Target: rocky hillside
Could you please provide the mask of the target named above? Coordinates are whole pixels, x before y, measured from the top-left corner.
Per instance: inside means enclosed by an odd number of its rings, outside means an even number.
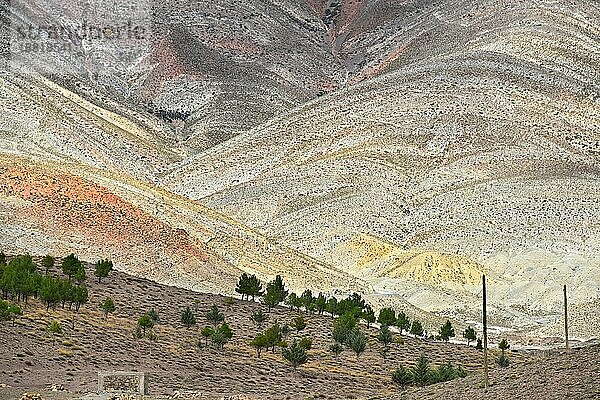
[[[258,303],[236,300],[234,304],[227,305],[223,296],[198,293],[175,287],[163,285],[115,271],[99,284],[93,278],[93,266],[87,265],[89,301],[78,313],[57,307],[46,312],[45,305],[32,298],[24,308],[24,315],[16,320],[16,326],[7,321],[0,324],[0,345],[3,351],[0,357],[0,398],[17,398],[25,391],[42,391],[53,384],[66,388],[67,393],[48,393],[49,399],[75,399],[97,390],[97,371],[115,370],[142,371],[148,373],[148,387],[150,398],[164,398],[175,391],[200,393],[201,398],[219,399],[225,396],[243,395],[259,399],[303,399],[308,397],[333,399],[352,398],[382,398],[400,395],[401,391],[391,380],[391,371],[400,364],[411,366],[421,353],[427,355],[435,366],[445,361],[462,366],[470,373],[469,382],[479,381],[483,353],[465,344],[444,343],[402,336],[402,343],[392,344],[386,361],[380,353],[381,345],[377,342],[375,329],[361,328],[370,335],[367,349],[359,358],[347,348],[336,361],[330,350],[332,319],[327,315],[303,314],[308,321],[306,329],[299,334],[291,333],[287,340],[306,335],[313,338],[313,347],[308,352],[310,360],[296,371],[283,359],[279,349],[274,353],[265,350],[259,360],[249,343],[261,330],[249,318],[253,311],[261,309],[266,313],[266,307]],[[212,347],[199,349],[197,344],[202,338],[199,331],[209,323],[203,315],[214,303],[221,309],[234,334],[222,352]],[[158,312],[159,319],[153,331],[157,336],[156,341],[133,338],[137,319],[152,308]],[[280,306],[269,312],[267,326],[277,321],[286,325],[299,313]],[[188,305],[196,315],[197,325],[190,328],[183,327],[180,318],[181,312]],[[508,371],[516,371],[520,364],[534,360],[533,356],[520,352],[511,352],[510,357],[513,364]],[[97,305],[109,296],[116,303],[116,311],[106,319]],[[53,321],[60,322],[62,334],[54,334],[45,329]],[[58,269],[50,270],[52,275],[60,275]],[[581,371],[574,369],[564,375]],[[432,332],[433,326],[425,325]]]
[[[256,273],[265,280],[281,273],[296,291],[318,286],[328,292],[362,291],[376,307],[395,304],[432,320],[449,317],[464,323],[480,320],[480,274],[488,274],[491,321],[498,331],[513,330],[517,337],[558,337],[561,332],[561,285],[569,285],[574,338],[597,337],[600,290],[600,192],[599,9],[592,1],[516,1],[468,0],[391,2],[387,0],[217,1],[129,3],[88,0],[84,3],[10,2],[11,27],[54,23],[72,27],[87,17],[91,25],[129,18],[147,34],[133,41],[74,42],[76,53],[12,55],[0,73],[0,244],[13,252],[33,251],[37,254],[75,252],[91,260],[109,253],[119,269],[163,282],[225,294],[240,271]],[[103,11],[89,16],[87,8]]]
[[[450,257],[457,252],[482,266],[495,283],[490,287],[492,304],[501,307],[497,316],[509,314],[515,324],[535,329],[541,319],[556,321],[560,314],[560,285],[569,284],[573,302],[590,310],[600,293],[598,277],[600,241],[598,217],[600,210],[598,156],[600,116],[598,76],[598,9],[584,2],[539,2],[503,3],[482,1],[440,3],[431,14],[451,35],[434,36],[441,28],[404,38],[408,51],[388,67],[388,73],[307,104],[207,152],[180,162],[160,182],[174,191],[199,200],[318,259],[331,260],[348,272],[360,270],[351,249],[365,234],[398,247],[397,253],[434,251]],[[378,293],[403,296],[425,310],[463,314],[476,305],[442,282],[440,295],[415,297],[411,295],[415,282],[429,294],[441,286],[437,276],[422,286],[422,279],[367,274]],[[458,292],[474,296],[480,292],[478,285],[463,284]],[[382,264],[389,251],[382,251]]]

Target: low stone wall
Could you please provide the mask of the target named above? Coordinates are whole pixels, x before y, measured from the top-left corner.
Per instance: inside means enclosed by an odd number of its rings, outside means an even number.
[[[143,395],[147,394],[147,389],[146,374],[142,372],[126,372],[122,371],[116,372],[103,371],[98,373],[98,391],[101,392],[127,393]]]

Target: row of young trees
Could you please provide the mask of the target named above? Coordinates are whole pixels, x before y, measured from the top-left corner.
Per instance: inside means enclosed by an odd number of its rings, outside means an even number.
[[[88,290],[83,283],[87,279],[84,265],[73,253],[62,259],[60,267],[66,278],[55,277],[50,274],[50,270],[55,266],[56,259],[48,254],[41,259],[41,272],[30,254],[19,255],[13,258],[8,262],[6,255],[0,251],[0,287],[3,299],[10,299],[14,301],[27,303],[30,297],[36,298],[45,303],[47,311],[50,307],[56,307],[59,303],[64,309],[68,303],[69,310],[73,308],[78,311],[82,305],[88,302],[89,298]],[[103,277],[107,277],[113,267],[112,261],[104,258],[96,263],[94,274],[100,282]],[[10,312],[11,320],[21,313]],[[12,311],[20,308],[13,305]]]
[[[380,309],[378,316],[359,294],[355,293],[341,300],[334,297],[326,297],[322,292],[315,296],[309,288],[299,296],[287,290],[281,276],[277,276],[263,288],[263,284],[256,276],[243,273],[236,287],[236,292],[242,295],[242,299],[254,299],[260,296],[262,301],[269,309],[284,302],[293,310],[322,314],[327,311],[333,318],[333,343],[328,347],[336,358],[347,348],[351,350],[359,357],[365,350],[368,343],[367,335],[361,331],[359,321],[364,320],[368,328],[375,321],[381,325],[376,339],[384,346],[380,351],[386,358],[391,343],[397,341],[389,327],[397,327],[400,333],[406,332],[418,337],[422,337],[449,342],[456,334],[451,322],[447,320],[439,329],[436,335],[429,334],[418,320],[410,320],[404,312],[397,312],[391,307]],[[308,360],[306,344],[312,339],[306,337],[296,341],[289,347],[284,336],[298,322],[301,330],[307,325],[303,321],[292,321],[291,325],[280,326],[278,322],[255,337],[250,344],[256,349],[259,359],[264,348],[274,352],[276,347],[281,347],[283,355],[295,368]],[[426,358],[422,357],[414,371],[401,367],[395,375],[402,375],[407,383],[423,384],[426,375],[429,383],[439,382],[464,376],[464,371],[449,364],[443,364],[437,369],[430,369]],[[477,348],[481,349],[481,340],[477,338],[474,327],[468,326],[462,334],[468,344],[477,339]],[[269,317],[259,310],[252,313],[251,318],[260,328]],[[498,365],[509,365],[503,349]],[[503,348],[503,342],[499,348]]]

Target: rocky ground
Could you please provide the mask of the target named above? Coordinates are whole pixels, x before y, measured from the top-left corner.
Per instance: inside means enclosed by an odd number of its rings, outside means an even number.
[[[301,333],[314,337],[313,349],[309,351],[310,361],[295,372],[283,359],[278,350],[275,354],[266,351],[259,360],[248,343],[260,330],[248,319],[252,311],[262,307],[258,303],[236,300],[234,305],[226,306],[222,296],[197,293],[156,283],[113,271],[108,279],[99,284],[92,279],[92,271],[88,268],[90,300],[77,314],[59,307],[48,311],[37,301],[31,300],[14,327],[9,323],[0,324],[0,398],[16,399],[25,391],[43,391],[51,385],[62,385],[68,392],[44,394],[47,399],[78,398],[97,389],[97,372],[109,370],[143,371],[149,373],[149,394],[154,397],[171,395],[176,391],[193,391],[201,393],[201,398],[221,398],[225,396],[243,395],[274,399],[327,398],[373,398],[399,396],[401,391],[392,383],[390,373],[400,364],[411,365],[420,354],[425,354],[436,364],[447,361],[463,366],[476,382],[482,363],[482,353],[464,344],[446,344],[403,336],[403,344],[393,344],[387,361],[381,356],[373,327],[367,330],[370,336],[368,350],[358,358],[347,350],[336,361],[328,350],[331,339],[331,320],[329,316],[307,315],[308,327]],[[234,332],[233,340],[221,351],[198,348],[199,330],[207,324],[202,313],[216,303],[223,311]],[[159,312],[160,319],[155,331],[159,338],[155,341],[133,339],[136,319],[152,307]],[[269,314],[269,322],[288,323],[297,313],[279,306]],[[188,305],[197,313],[198,325],[189,329],[180,324],[180,311]],[[114,299],[117,309],[106,321],[97,306],[107,295]],[[514,368],[533,359],[531,355],[519,352],[510,355]],[[47,332],[46,325],[55,320],[61,323],[64,332],[58,335]]]

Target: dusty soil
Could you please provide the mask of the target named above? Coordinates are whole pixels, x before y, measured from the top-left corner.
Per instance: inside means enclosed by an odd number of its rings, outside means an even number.
[[[477,373],[482,361],[482,353],[467,345],[445,344],[403,336],[404,344],[394,344],[386,361],[380,354],[374,328],[369,329],[370,341],[368,348],[358,359],[347,349],[336,361],[328,350],[331,340],[331,318],[327,316],[307,315],[308,327],[300,334],[314,337],[313,348],[309,352],[309,362],[294,372],[279,353],[264,352],[260,360],[248,343],[260,330],[249,319],[251,312],[263,305],[237,299],[233,306],[225,306],[223,296],[197,293],[174,287],[169,287],[114,271],[100,285],[93,279],[92,270],[88,265],[90,300],[77,314],[59,307],[46,311],[44,305],[32,299],[14,327],[9,323],[0,323],[0,383],[11,387],[0,389],[0,398],[18,398],[23,391],[39,391],[52,384],[60,384],[69,390],[68,394],[54,394],[48,398],[76,398],[85,393],[97,390],[97,372],[107,370],[143,371],[149,373],[149,395],[164,396],[172,394],[174,390],[192,390],[201,392],[204,398],[218,398],[240,394],[272,399],[321,398],[365,398],[400,395],[400,391],[391,381],[390,373],[400,363],[410,365],[423,352],[435,363],[449,361],[461,365],[471,373]],[[219,305],[234,332],[234,339],[226,345],[224,351],[198,348],[199,330],[208,324],[203,315],[212,304]],[[134,339],[133,334],[137,318],[153,307],[159,312],[160,320],[155,329],[158,338],[156,342]],[[189,305],[196,313],[198,324],[189,330],[180,324],[180,310]],[[271,311],[269,322],[289,323],[297,313],[283,307]],[[97,305],[108,296],[112,297],[117,306],[116,312],[105,320]],[[59,335],[51,334],[45,329],[52,320],[60,321],[64,332]],[[525,362],[532,358],[524,354],[514,354],[513,363]],[[72,329],[72,315],[76,321]]]

